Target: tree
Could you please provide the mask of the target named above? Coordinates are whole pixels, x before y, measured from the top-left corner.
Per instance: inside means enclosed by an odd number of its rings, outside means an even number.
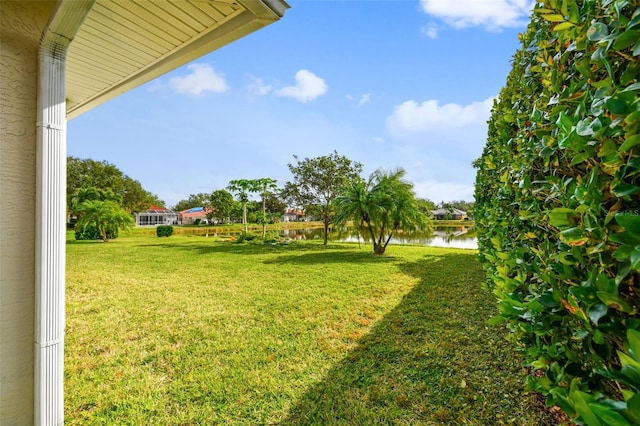
[[[266,239],[266,225],[269,220],[266,211],[266,201],[268,196],[276,189],[277,189],[276,180],[269,178],[254,179],[255,187],[260,193],[262,201],[262,216],[261,221],[263,225],[263,240]]]
[[[297,156],[293,156],[297,164],[287,164],[293,176],[293,181],[286,183],[282,193],[284,198],[304,210],[306,214],[318,213],[324,225],[324,245],[327,245],[329,225],[334,221],[334,209],[332,203],[343,188],[359,180],[363,165],[333,151],[334,152],[326,156],[321,156],[309,159],[299,160]]]
[[[222,188],[213,192],[209,197],[208,204],[212,211],[210,214],[218,223],[226,223],[229,221],[233,208],[234,202],[232,194]]]
[[[80,214],[78,210],[80,205],[86,201],[92,200],[93,201],[102,201],[109,200],[121,204],[122,202],[122,197],[116,194],[110,189],[106,190],[94,187],[82,187],[77,189],[71,198],[70,207],[70,213],[80,216]]]
[[[78,221],[75,228],[81,231],[87,230],[91,226],[95,227],[100,238],[106,243],[110,237],[111,239],[121,229],[127,229],[134,225],[134,221],[130,213],[123,209],[116,201],[110,200],[96,200],[88,199],[79,204],[76,209],[79,215]]]
[[[418,198],[416,201],[421,212],[427,215],[428,216],[430,216],[432,211],[437,209],[435,203],[428,199]]]
[[[452,200],[454,201],[444,202],[442,203],[442,207],[446,209],[450,209],[452,212],[454,208],[455,209],[461,210],[467,212],[472,212],[474,207],[474,202],[469,202],[462,200]]]
[[[267,212],[274,216],[282,217],[283,214],[286,208],[286,203],[282,199],[279,193],[271,193],[266,198],[266,208]]]
[[[159,200],[157,196],[145,190],[139,182],[126,175],[114,165],[105,161],[101,162],[89,159],[81,159],[69,156],[67,160],[67,207],[71,212],[74,196],[80,188],[87,188],[91,187],[103,190],[110,190],[121,198],[122,207],[129,212],[143,211],[153,204],[163,206],[164,202]]]
[[[195,194],[190,194],[186,200],[181,200],[173,206],[173,211],[182,211],[187,210],[194,207],[204,207],[207,203],[210,197],[210,194],[202,193]]]
[[[236,193],[242,206],[242,216],[243,232],[246,233],[247,231],[247,202],[249,201],[248,194],[251,192],[256,192],[258,188],[255,180],[243,179],[237,179],[229,181],[228,189],[231,191]]]
[[[379,169],[371,175],[368,181],[360,179],[351,183],[334,201],[336,209],[336,223],[341,224],[351,220],[360,232],[368,232],[372,241],[374,254],[383,255],[392,236],[403,230],[426,229],[429,225],[428,217],[420,210],[420,206],[415,197],[412,184],[403,180],[405,172],[402,168],[387,172]]]

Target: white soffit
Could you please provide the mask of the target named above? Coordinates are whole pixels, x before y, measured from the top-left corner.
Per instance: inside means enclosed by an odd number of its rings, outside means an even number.
[[[289,5],[283,0],[97,0],[69,48],[66,73],[67,112],[68,118],[72,118],[108,100],[280,19]]]

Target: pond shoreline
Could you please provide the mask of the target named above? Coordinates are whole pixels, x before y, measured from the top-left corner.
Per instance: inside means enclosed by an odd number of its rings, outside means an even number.
[[[475,237],[475,223],[471,221],[443,221],[432,221],[433,229],[430,233],[414,232],[402,232],[391,239],[390,244],[411,245],[420,245],[434,247],[471,249],[477,249],[477,241]],[[279,236],[296,240],[302,240],[319,239],[323,237],[324,227],[323,222],[284,222],[276,224],[267,225],[267,232],[277,232]],[[233,224],[232,225],[174,226],[174,235],[191,236],[222,237],[235,237],[242,234],[242,224]],[[368,240],[365,235],[360,235],[351,227],[344,227],[336,228],[332,226],[329,230],[329,240],[336,242],[359,242],[366,244]],[[133,235],[155,235],[155,227],[139,227],[132,230]],[[259,235],[262,231],[262,225],[251,224],[247,226],[249,233]]]

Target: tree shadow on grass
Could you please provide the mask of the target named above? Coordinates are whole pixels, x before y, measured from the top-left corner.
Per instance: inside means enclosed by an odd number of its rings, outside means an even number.
[[[164,243],[140,245],[144,247],[150,247],[162,249],[181,250],[188,251],[198,255],[225,254],[250,255],[275,254],[282,253],[282,255],[264,262],[264,264],[297,264],[304,265],[337,263],[390,262],[396,262],[392,256],[374,256],[370,247],[357,249],[357,245],[343,244],[330,244],[326,246],[319,244],[278,244],[274,245],[266,244],[241,244],[230,242],[214,242],[210,244],[170,243]]]
[[[322,381],[308,389],[306,393],[291,409],[280,425],[473,424],[551,425],[553,421],[532,396],[524,394],[522,390],[524,380],[520,363],[510,343],[505,341],[502,330],[486,326],[485,321],[495,313],[493,296],[482,288],[483,272],[473,253],[467,254],[455,253],[442,256],[428,256],[416,262],[407,263],[400,266],[404,272],[420,279],[419,284],[367,335],[360,340],[357,347],[329,371]]]
[[[150,247],[162,249],[182,250],[204,255],[208,254],[225,253],[229,253],[241,255],[256,255],[277,253],[304,252],[312,253],[333,252],[337,250],[350,250],[350,247],[342,245],[333,245],[323,246],[319,244],[258,244],[227,242],[195,243],[184,243],[162,242],[163,243],[141,245],[141,247]]]
[[[376,256],[369,250],[355,250],[354,247],[344,247],[337,246],[342,250],[337,253],[334,246],[331,250],[319,251],[314,251],[309,253],[299,254],[291,254],[279,256],[276,258],[263,262],[266,264],[291,264],[304,265],[346,263],[372,263],[397,262],[393,257],[381,256]]]

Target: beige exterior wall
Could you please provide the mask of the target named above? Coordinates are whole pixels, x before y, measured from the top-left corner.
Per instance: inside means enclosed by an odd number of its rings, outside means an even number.
[[[0,209],[0,425],[22,425],[33,424],[34,349],[35,223],[36,161],[36,107],[38,59],[37,55],[40,36],[55,5],[54,1],[22,1],[0,0]]]

